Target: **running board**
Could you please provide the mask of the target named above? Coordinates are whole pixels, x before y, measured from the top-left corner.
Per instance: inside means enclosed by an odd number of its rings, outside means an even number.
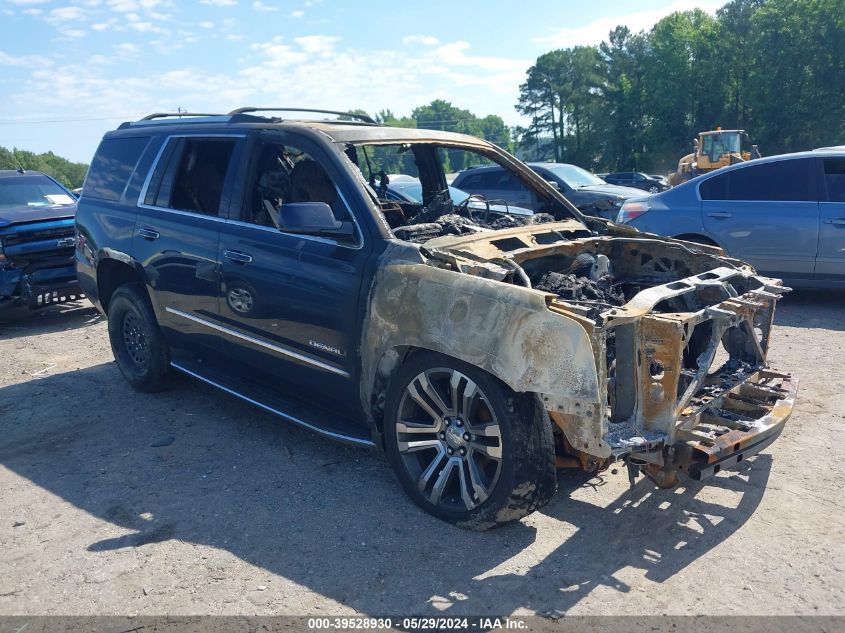
[[[174,369],[199,380],[297,425],[334,440],[358,446],[375,447],[367,428],[364,424],[353,419],[324,411],[313,405],[307,404],[290,397],[273,393],[259,385],[250,384],[234,376],[218,371],[208,364],[184,359],[170,363]],[[329,419],[331,423],[319,422]]]

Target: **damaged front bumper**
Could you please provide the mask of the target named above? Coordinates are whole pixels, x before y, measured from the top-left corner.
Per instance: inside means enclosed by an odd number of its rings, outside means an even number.
[[[792,413],[799,381],[788,374],[762,369],[727,390],[708,396],[685,410],[680,421],[675,443],[668,452],[671,465],[695,480],[703,480],[717,473],[723,468],[732,467],[748,457],[755,455],[768,446],[779,436]]]
[[[581,435],[575,436],[573,421],[550,409],[550,415],[567,437],[566,452],[576,454],[582,465],[600,469],[619,459],[627,462],[632,480],[641,471],[663,488],[676,485],[678,471],[701,481],[763,450],[779,436],[792,411],[798,383],[792,376],[769,369],[766,360],[775,307],[780,295],[789,291],[775,280],[722,268],[642,291],[625,306],[608,311],[590,333],[595,346],[599,377],[606,386],[607,398],[596,413],[602,425],[580,423]],[[602,443],[592,444],[584,432],[591,430]]]
[[[78,300],[84,296],[77,281],[74,268],[63,259],[59,261],[49,261],[33,263],[20,268],[7,266],[0,269],[0,309],[7,307],[27,307],[35,309],[55,304]]]
[[[787,374],[769,370],[760,370],[753,373],[730,388],[720,388],[714,392],[709,387],[720,384],[724,377],[719,376],[708,385],[708,396],[685,410],[678,423],[673,444],[667,446],[662,442],[649,446],[647,450],[628,454],[626,459],[631,469],[639,469],[661,487],[673,487],[677,482],[676,473],[680,471],[695,481],[706,480],[724,469],[732,468],[744,460],[759,453],[778,438],[792,413],[799,381]]]

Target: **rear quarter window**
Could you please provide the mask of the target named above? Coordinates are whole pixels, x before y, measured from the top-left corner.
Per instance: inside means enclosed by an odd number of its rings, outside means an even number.
[[[89,169],[83,192],[83,196],[115,201],[122,199],[128,183],[144,150],[149,143],[150,137],[109,138],[102,141],[97,151]]]
[[[827,191],[827,201],[832,202],[845,202],[845,158],[824,159],[825,180]]]

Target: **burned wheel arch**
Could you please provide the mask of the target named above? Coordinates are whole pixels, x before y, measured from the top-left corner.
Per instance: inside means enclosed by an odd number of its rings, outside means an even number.
[[[471,276],[395,257],[389,251],[374,280],[362,336],[361,405],[374,421],[378,422],[380,404],[392,373],[408,354],[418,349],[434,351],[479,367],[503,382],[515,392],[548,393],[588,406],[599,402],[600,392],[592,346],[585,330],[580,324],[549,311],[543,294],[517,286]]]

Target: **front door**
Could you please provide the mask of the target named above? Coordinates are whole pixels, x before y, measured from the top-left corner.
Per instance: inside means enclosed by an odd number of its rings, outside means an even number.
[[[822,196],[820,204],[820,228],[817,259],[815,270],[815,277],[821,279],[832,279],[845,280],[845,158],[828,158],[823,160],[824,170],[824,179],[826,187],[826,196]]]
[[[810,278],[813,274],[819,232],[819,214],[814,159],[788,159],[779,161],[747,165],[709,178],[701,183],[702,219],[705,228],[731,256],[747,261],[760,272],[778,277],[797,278]]]
[[[276,226],[273,211],[288,202],[325,202],[340,221],[355,220],[347,201],[352,192],[340,184],[338,167],[322,148],[305,139],[289,134],[257,140],[253,150],[239,217],[230,219],[222,231],[218,251],[222,276],[220,315],[226,329],[226,355],[247,364],[252,370],[251,379],[282,390],[284,383],[297,385],[296,392],[324,405],[356,403],[359,332],[360,328],[359,301],[362,290],[362,275],[371,245],[357,223],[353,238],[335,238],[288,233]]]

